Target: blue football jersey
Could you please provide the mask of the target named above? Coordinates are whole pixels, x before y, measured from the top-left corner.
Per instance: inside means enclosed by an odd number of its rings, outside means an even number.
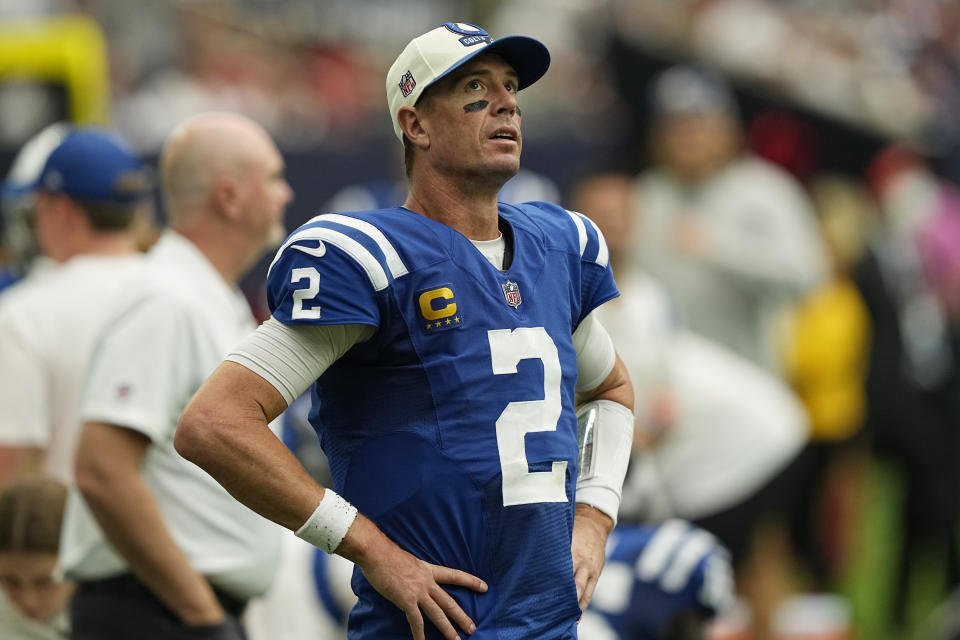
[[[372,338],[355,346],[327,370],[314,385],[311,418],[328,457],[335,488],[403,548],[428,562],[460,569],[483,578],[490,588],[485,595],[450,587],[449,591],[478,626],[474,639],[574,639],[579,610],[570,554],[577,458],[577,423],[573,408],[577,367],[571,334],[588,312],[617,295],[603,237],[588,218],[544,202],[498,206],[512,240],[513,261],[503,273],[491,265],[467,238],[451,228],[403,208],[319,215],[295,231],[283,244],[268,272],[268,299],[274,318],[288,324],[364,324],[376,327]],[[408,638],[410,629],[404,615],[355,572],[352,586],[360,599],[350,615],[350,638]],[[428,622],[428,637],[440,637]]]
[[[606,551],[607,559],[589,607],[580,625],[580,640],[657,640],[664,637],[664,629],[673,617],[685,613],[697,613],[705,620],[733,604],[735,587],[729,553],[710,533],[681,520],[673,519],[656,526],[619,524],[610,535]]]
[[[620,523],[611,535],[606,550],[607,562],[589,607],[578,626],[578,640],[657,640],[670,635],[665,630],[672,619],[681,614],[694,613],[706,623],[708,618],[727,609],[734,601],[734,579],[729,554],[712,535],[683,521],[671,520],[662,525],[652,526]],[[316,586],[317,601],[304,603],[314,607],[335,625],[346,628],[348,606],[336,596],[342,594],[349,581],[342,569],[348,562],[315,549],[311,578]]]

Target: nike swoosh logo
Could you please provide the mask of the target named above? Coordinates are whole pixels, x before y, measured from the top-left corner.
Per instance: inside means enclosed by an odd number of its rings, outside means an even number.
[[[307,247],[299,245],[291,245],[291,248],[296,249],[314,257],[320,257],[324,256],[326,252],[326,248],[323,242],[318,241],[318,246],[315,248]]]

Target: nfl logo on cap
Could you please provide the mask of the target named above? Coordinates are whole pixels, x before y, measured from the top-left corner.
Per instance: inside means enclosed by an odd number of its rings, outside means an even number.
[[[405,97],[408,97],[412,92],[416,86],[416,82],[411,71],[408,70],[403,76],[399,85],[401,91]]]

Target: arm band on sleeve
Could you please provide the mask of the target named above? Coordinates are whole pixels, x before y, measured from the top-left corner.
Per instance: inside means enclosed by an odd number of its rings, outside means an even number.
[[[301,527],[295,531],[295,535],[328,553],[333,553],[340,544],[356,517],[358,512],[354,506],[330,489],[326,488],[322,499],[316,509]]]
[[[577,411],[579,430],[580,456],[578,478],[576,488],[576,502],[593,506],[609,516],[616,525],[621,497],[622,487],[631,454],[634,426],[634,416],[632,411],[621,404],[609,400],[601,399],[585,403]]]
[[[342,325],[285,325],[271,316],[236,347],[226,358],[251,370],[272,384],[281,394],[289,405],[319,377],[329,366],[356,344],[369,338],[374,332],[373,326],[360,324]]]
[[[578,377],[575,390],[579,392],[593,390],[602,383],[613,369],[616,359],[616,354],[612,340],[594,312],[587,315],[574,332],[572,336],[577,358]]]

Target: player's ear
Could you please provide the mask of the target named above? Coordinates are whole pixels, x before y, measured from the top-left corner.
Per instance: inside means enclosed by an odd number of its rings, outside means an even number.
[[[429,148],[430,139],[428,134],[424,127],[420,112],[416,107],[410,106],[402,106],[397,113],[398,122],[403,132],[414,146],[424,149]]]
[[[239,186],[237,181],[226,175],[220,175],[215,180],[211,192],[211,196],[215,210],[220,212],[226,217],[231,220],[235,220],[240,213],[240,201]]]

